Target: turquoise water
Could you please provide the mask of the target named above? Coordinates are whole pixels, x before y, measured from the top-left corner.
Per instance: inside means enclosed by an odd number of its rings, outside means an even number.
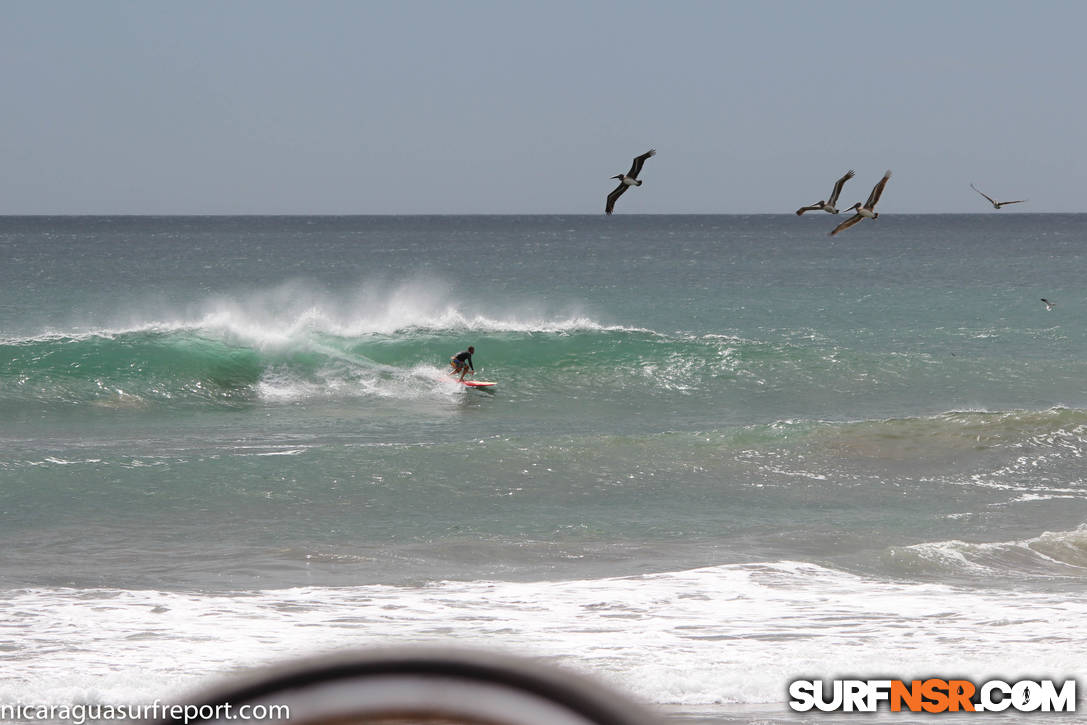
[[[293,654],[394,641],[448,641],[535,652],[618,683],[682,713],[744,719],[730,705],[780,709],[789,674],[888,674],[880,638],[913,632],[893,674],[1044,672],[1073,676],[1083,647],[1087,503],[1082,461],[1087,450],[1087,297],[1082,284],[1087,215],[884,216],[829,239],[827,217],[757,216],[194,218],[2,218],[0,226],[0,606],[22,615],[8,631],[9,682],[0,697],[151,699],[231,669]],[[499,382],[493,392],[466,390],[445,380],[449,357],[472,344],[481,378]],[[621,637],[610,630],[616,612],[632,623]]]

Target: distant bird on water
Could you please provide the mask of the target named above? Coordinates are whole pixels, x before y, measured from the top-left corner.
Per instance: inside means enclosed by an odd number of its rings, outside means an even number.
[[[867,200],[863,205],[859,201],[846,211],[855,210],[855,215],[836,226],[829,234],[833,236],[839,232],[852,226],[865,218],[877,219],[879,215],[874,209],[882,194],[887,182],[891,176],[891,171],[887,170],[881,179],[874,187]]]
[[[1045,305],[1047,311],[1051,311],[1055,306],[1055,303],[1051,302],[1045,298],[1041,298],[1041,300]]]
[[[854,176],[855,172],[851,169],[835,183],[831,194],[828,200],[815,203],[814,205],[802,207],[796,211],[796,215],[801,215],[807,211],[821,210],[833,214],[838,214],[839,210],[835,206],[845,182]]]
[[[609,215],[612,214],[616,200],[631,186],[641,186],[643,182],[637,178],[646,160],[655,155],[656,151],[652,149],[645,153],[634,158],[630,170],[625,174],[619,174],[609,178],[619,179],[619,184],[607,197],[605,213]]]
[[[982,192],[971,183],[969,186],[991,203],[995,209],[999,209],[1005,205],[1025,202],[1028,199],[1010,201],[998,202]]]

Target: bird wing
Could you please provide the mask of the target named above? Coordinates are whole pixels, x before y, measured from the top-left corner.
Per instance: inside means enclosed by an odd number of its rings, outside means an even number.
[[[801,215],[808,211],[818,210],[824,207],[820,204],[814,204],[816,205],[806,206],[802,207],[796,211],[796,215]]]
[[[634,158],[631,168],[627,175],[632,178],[636,178],[641,171],[645,161],[649,158],[655,155],[656,151],[652,149],[645,153]]]
[[[606,214],[612,214],[616,200],[629,188],[627,184],[620,182],[618,186],[607,196],[607,201],[605,211]]]
[[[833,236],[841,231],[848,228],[857,223],[863,218],[861,215],[857,214],[852,217],[844,221],[834,228],[828,235]]]
[[[835,184],[831,195],[828,202],[831,206],[835,205],[838,199],[845,182],[854,176],[855,174],[854,170],[849,170],[846,174],[839,179]]]
[[[1029,200],[1023,199],[1025,200],[1016,200],[1012,201],[1000,202],[998,204],[998,208],[1000,206],[1028,201]]]
[[[970,185],[972,189],[973,189],[982,196],[995,206],[998,203],[992,198],[985,194],[978,189],[971,183]]]
[[[889,169],[874,187],[865,205],[866,208],[873,209],[878,202],[882,194],[887,182],[891,175],[891,171]]]

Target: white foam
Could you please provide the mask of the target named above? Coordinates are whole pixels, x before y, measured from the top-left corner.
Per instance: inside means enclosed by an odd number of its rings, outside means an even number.
[[[275,403],[291,403],[305,400],[367,397],[404,400],[417,399],[428,399],[446,400],[464,390],[446,377],[443,370],[431,365],[418,365],[406,370],[363,361],[336,367],[327,366],[316,372],[313,379],[304,380],[286,369],[275,367],[265,372],[257,386],[258,395],[264,400]]]
[[[103,461],[99,458],[95,458],[76,460],[71,460],[59,458],[53,456],[49,456],[41,461],[27,461],[25,465],[34,466],[59,465],[65,466],[69,465],[90,464],[97,464]]]
[[[1053,594],[972,589],[867,579],[809,564],[780,562],[729,566],[610,579],[519,583],[494,581],[442,582],[419,587],[302,588],[221,595],[143,591],[41,589],[7,592],[0,600],[6,633],[16,649],[5,654],[5,685],[0,685],[0,702],[148,701],[156,697],[173,698],[239,668],[326,651],[412,643],[469,645],[544,657],[664,705],[709,706],[724,703],[781,703],[787,680],[803,676],[863,675],[1005,677],[1072,676],[1087,648],[1087,601]]]

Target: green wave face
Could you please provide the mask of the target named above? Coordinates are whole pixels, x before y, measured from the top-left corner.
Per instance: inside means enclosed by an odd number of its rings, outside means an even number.
[[[29,340],[0,345],[0,381],[4,382],[0,400],[49,404],[77,404],[115,400],[139,401],[178,404],[197,402],[223,403],[250,399],[269,361],[258,350],[208,338],[192,332],[131,332],[114,336],[62,337]]]
[[[126,409],[211,409],[337,401],[391,403],[421,399],[442,407],[456,386],[442,385],[451,355],[474,344],[477,379],[496,380],[504,402],[518,406],[524,420],[542,417],[608,421],[656,418],[668,430],[704,429],[787,420],[877,420],[928,416],[952,408],[969,411],[976,396],[980,409],[1023,410],[1063,407],[1035,399],[1039,366],[1003,360],[938,358],[847,346],[804,329],[766,329],[751,337],[604,325],[588,318],[549,319],[521,318],[493,319],[421,314],[395,324],[351,324],[293,310],[291,314],[263,317],[220,313],[186,323],[147,322],[135,328],[62,333],[0,339],[0,412],[64,411],[79,406]],[[843,434],[842,451],[862,451],[886,443]],[[1046,379],[1070,377],[1062,368]]]
[[[654,389],[686,394],[711,391],[716,383],[726,381],[743,386],[763,384],[759,376],[776,377],[775,369],[812,367],[822,354],[787,345],[772,345],[717,336],[662,335],[648,330],[600,327],[591,324],[581,328],[530,330],[462,330],[409,328],[389,333],[339,334],[321,330],[305,330],[270,341],[206,328],[152,329],[81,335],[55,335],[0,343],[0,401],[8,403],[79,404],[124,399],[165,405],[230,404],[288,397],[353,397],[371,395],[379,384],[424,388],[447,369],[449,357],[472,343],[477,347],[475,363],[481,377],[500,377],[504,383],[516,384],[523,395],[556,387],[591,390],[605,399],[637,389]]]

